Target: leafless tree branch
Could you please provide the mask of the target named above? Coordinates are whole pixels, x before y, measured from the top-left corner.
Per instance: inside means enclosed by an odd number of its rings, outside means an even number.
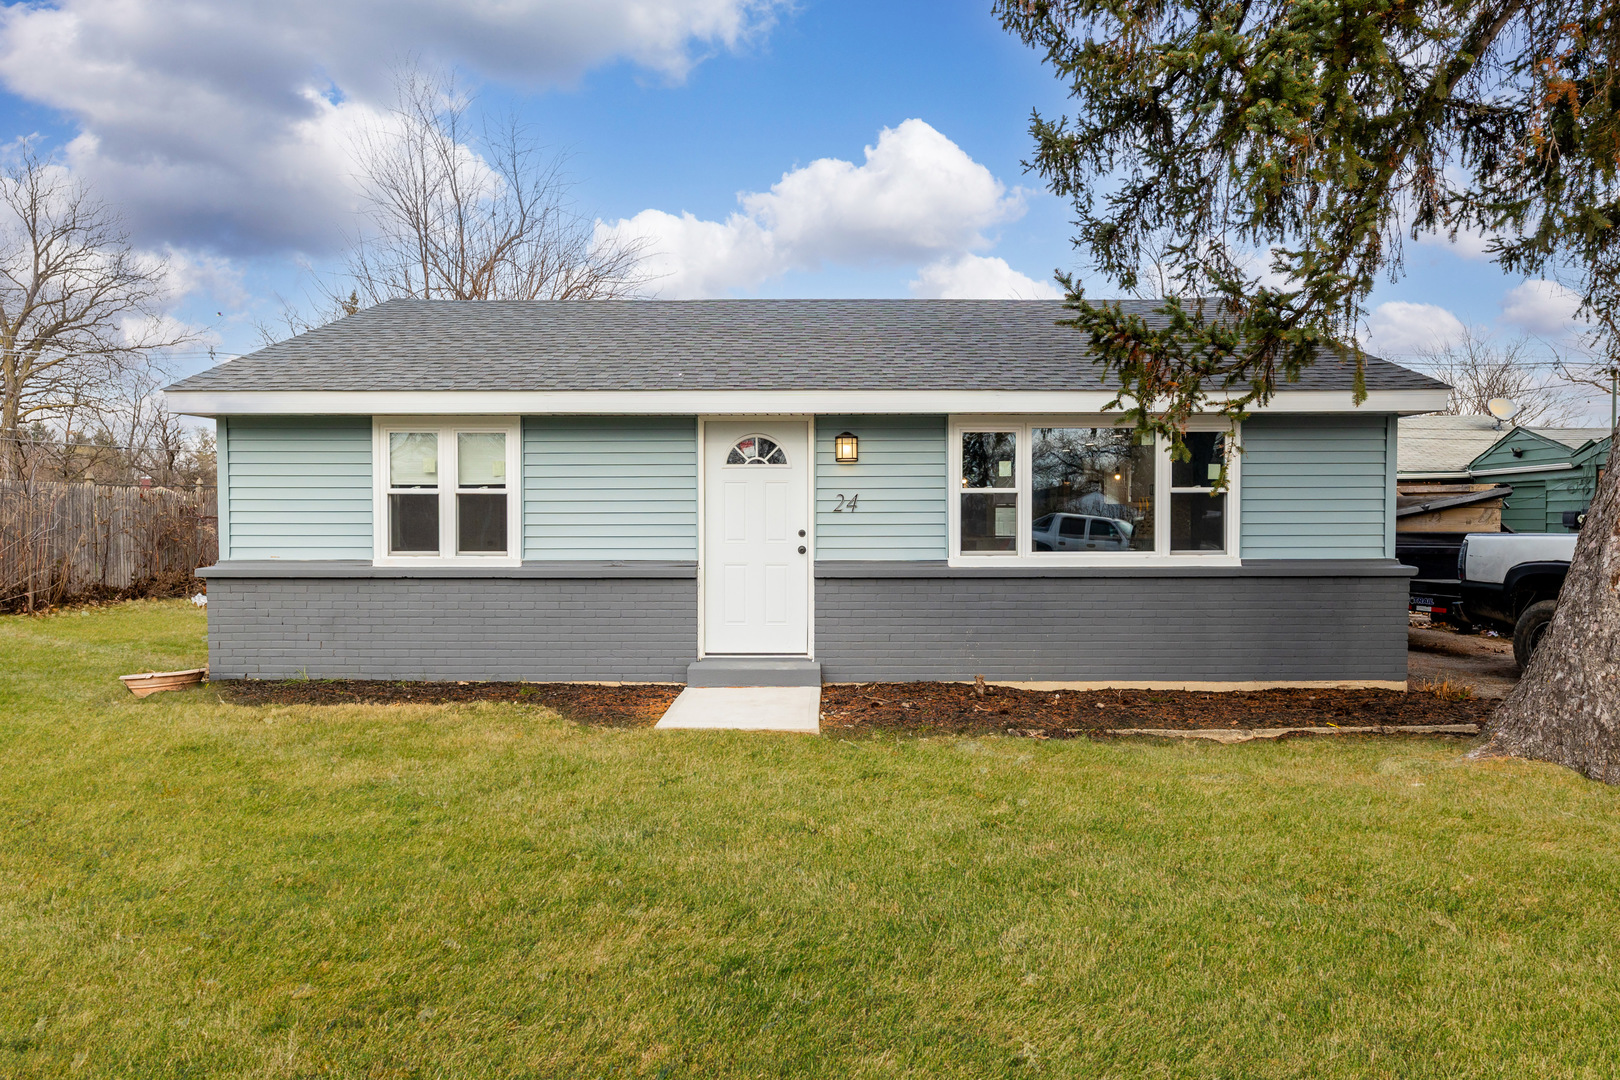
[[[1422,350],[1418,366],[1452,386],[1445,414],[1452,415],[1490,415],[1489,403],[1494,399],[1507,398],[1518,408],[1513,421],[1522,426],[1534,425],[1557,426],[1570,422],[1579,410],[1567,387],[1537,374],[1531,340],[1520,337],[1501,342],[1471,328],[1454,344]]]
[[[25,146],[16,161],[0,171],[0,437],[5,440],[3,474],[16,476],[18,434],[29,424],[60,418],[97,400],[126,373],[147,366],[155,353],[192,339],[191,333],[165,324],[158,309],[165,292],[165,266],[133,252],[116,213],[61,168]]]
[[[386,123],[364,133],[356,142],[357,173],[367,201],[364,224],[347,261],[347,279],[328,296],[335,304],[367,306],[394,298],[477,300],[538,299],[567,300],[608,299],[636,294],[641,283],[642,241],[620,239],[597,243],[591,220],[573,211],[562,158],[548,154],[516,120],[474,131],[468,120],[469,101],[451,77],[408,67],[397,80],[396,103]]]

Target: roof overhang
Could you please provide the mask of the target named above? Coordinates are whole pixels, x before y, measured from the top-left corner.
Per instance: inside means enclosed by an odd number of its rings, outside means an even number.
[[[1568,471],[1576,469],[1575,465],[1568,463],[1550,464],[1477,470],[1473,470],[1471,475],[1475,477],[1490,477]]]
[[[1415,471],[1397,471],[1397,478],[1399,482],[1447,481],[1461,480],[1466,482],[1474,475],[1465,469],[1448,471],[1433,470]]]
[[[198,416],[275,415],[685,415],[1041,413],[1102,413],[1116,395],[1101,391],[838,391],[802,390],[780,391],[722,390],[517,392],[495,391],[172,391],[165,392],[166,403],[173,411]],[[1373,390],[1358,407],[1350,391],[1279,391],[1267,406],[1250,411],[1269,413],[1424,413],[1445,407],[1449,391],[1437,390]]]

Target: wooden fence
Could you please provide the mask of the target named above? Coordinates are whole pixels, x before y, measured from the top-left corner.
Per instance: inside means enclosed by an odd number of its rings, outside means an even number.
[[[185,574],[217,561],[218,544],[215,488],[177,489],[0,480],[0,610],[30,610],[74,596],[121,590],[162,575]]]

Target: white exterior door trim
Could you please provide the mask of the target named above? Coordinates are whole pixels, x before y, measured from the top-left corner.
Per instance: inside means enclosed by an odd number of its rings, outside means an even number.
[[[698,556],[697,589],[697,655],[700,659],[713,654],[708,648],[708,593],[710,586],[709,561],[707,555],[707,515],[710,496],[708,478],[709,423],[747,422],[767,426],[772,423],[789,422],[804,423],[806,432],[805,530],[806,562],[806,652],[781,655],[815,657],[815,521],[817,436],[815,416],[810,414],[699,415],[697,419],[697,552]]]

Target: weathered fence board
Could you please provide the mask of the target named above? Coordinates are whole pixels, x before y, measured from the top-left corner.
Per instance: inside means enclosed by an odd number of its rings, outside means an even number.
[[[175,489],[0,480],[0,606],[30,608],[101,588],[124,589],[139,581],[178,571],[190,571],[217,561],[216,491],[211,487]]]

